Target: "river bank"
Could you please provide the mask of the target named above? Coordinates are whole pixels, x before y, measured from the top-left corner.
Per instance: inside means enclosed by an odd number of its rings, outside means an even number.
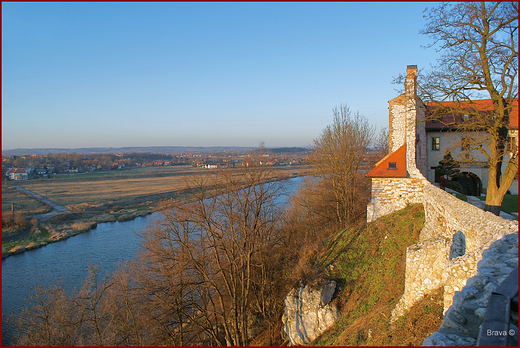
[[[15,318],[29,303],[25,300],[34,294],[34,288],[40,286],[45,289],[59,283],[67,293],[72,293],[80,287],[88,274],[89,267],[93,265],[99,266],[99,280],[116,270],[118,266],[134,258],[141,245],[141,234],[150,224],[161,218],[161,214],[154,213],[123,222],[118,221],[103,223],[99,223],[91,230],[75,234],[75,238],[63,238],[60,243],[48,243],[45,248],[39,247],[29,252],[22,252],[2,260],[2,342],[4,346],[9,344],[9,340],[13,333],[12,324],[9,320],[9,315],[14,312]],[[290,196],[296,191],[303,181],[303,176],[290,178],[284,185],[284,191],[277,204],[286,204]]]
[[[2,232],[2,259],[18,254],[43,247],[49,244],[61,241],[96,228],[101,223],[130,221],[139,217],[143,217],[158,211],[165,210],[173,204],[189,201],[189,189],[185,188],[163,194],[147,195],[126,201],[120,200],[116,202],[110,201],[103,204],[97,204],[89,202],[67,206],[67,209],[52,202],[53,211],[47,213],[31,216],[27,220],[36,218],[38,222],[21,230],[17,230],[10,233]],[[276,175],[272,181],[281,181],[307,175],[305,171],[293,172],[288,175]],[[22,189],[26,195],[39,196],[27,190]],[[40,219],[49,215],[53,216],[47,220]]]

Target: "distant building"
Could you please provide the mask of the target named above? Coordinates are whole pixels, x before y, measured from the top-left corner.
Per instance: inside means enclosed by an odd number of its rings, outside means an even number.
[[[36,168],[35,170],[35,174],[38,175],[47,175],[47,169],[43,168]]]
[[[12,180],[27,180],[28,178],[28,174],[26,170],[21,168],[17,168],[13,170],[9,173],[11,181]]]

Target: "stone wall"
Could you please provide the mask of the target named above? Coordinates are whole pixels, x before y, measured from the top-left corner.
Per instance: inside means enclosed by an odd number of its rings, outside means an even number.
[[[372,189],[371,193],[372,201],[367,207],[367,222],[373,221],[380,217],[391,213],[397,210],[403,209],[406,205],[416,203],[423,203],[423,199],[422,194],[424,185],[427,183],[423,178],[372,178]]]
[[[492,243],[506,236],[518,233],[518,222],[503,219],[461,200],[427,182],[423,187],[422,197],[425,210],[425,225],[421,231],[418,243],[407,248],[405,291],[397,306],[392,313],[392,321],[403,315],[418,300],[423,296],[442,286],[444,290],[444,312],[451,306],[454,294],[465,286],[468,278],[475,274],[477,263],[481,260],[484,250],[488,249]]]
[[[486,308],[491,294],[497,287],[518,265],[518,233],[508,234],[491,244],[482,254],[481,260],[477,264],[477,269],[474,269],[465,286],[455,293],[452,304],[445,314],[444,319],[438,331],[434,333],[423,342],[423,346],[476,346],[478,335],[486,313]]]
[[[401,209],[412,203],[423,203],[425,211],[425,224],[420,234],[419,242],[407,248],[405,289],[402,297],[392,313],[392,321],[402,315],[421,297],[440,287],[444,288],[444,312],[448,310],[457,296],[465,287],[467,280],[475,275],[477,265],[493,242],[511,236],[518,236],[518,222],[503,219],[463,201],[436,187],[426,180],[428,166],[427,159],[427,140],[424,121],[424,106],[416,94],[417,66],[411,65],[406,68],[405,93],[389,101],[389,149],[392,154],[406,144],[406,162],[407,178],[385,178],[372,176],[372,201],[367,207],[367,222],[373,221],[380,217]]]

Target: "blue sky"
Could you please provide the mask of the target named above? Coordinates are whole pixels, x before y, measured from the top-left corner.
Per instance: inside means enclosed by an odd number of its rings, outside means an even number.
[[[257,146],[261,140],[268,147],[309,145],[332,120],[332,108],[346,103],[354,113],[358,111],[379,127],[388,125],[388,101],[397,95],[391,80],[412,63],[425,68],[435,61],[437,54],[434,50],[421,48],[431,41],[418,31],[424,27],[423,10],[436,4],[423,2],[341,3],[168,3],[2,3],[2,149],[23,148],[157,146]]]

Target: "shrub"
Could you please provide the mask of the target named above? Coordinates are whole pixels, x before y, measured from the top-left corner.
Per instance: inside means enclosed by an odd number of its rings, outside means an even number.
[[[464,190],[462,186],[458,182],[454,181],[448,181],[445,183],[445,187],[449,188],[460,193],[464,193]]]
[[[16,211],[14,215],[14,222],[17,227],[21,229],[25,229],[27,226],[27,221],[25,217],[22,212],[18,211]]]
[[[21,251],[25,249],[25,246],[19,245],[17,246],[16,246],[10,250],[8,251],[11,253],[15,253]]]
[[[14,223],[11,212],[3,212],[2,215],[2,227],[4,227],[8,228],[13,226],[14,224]]]
[[[72,228],[77,231],[87,231],[97,226],[97,223],[95,222],[79,222],[72,224]]]
[[[38,220],[36,218],[32,218],[30,221],[31,225],[32,225],[31,230],[31,232],[38,234],[39,233],[38,226]]]

